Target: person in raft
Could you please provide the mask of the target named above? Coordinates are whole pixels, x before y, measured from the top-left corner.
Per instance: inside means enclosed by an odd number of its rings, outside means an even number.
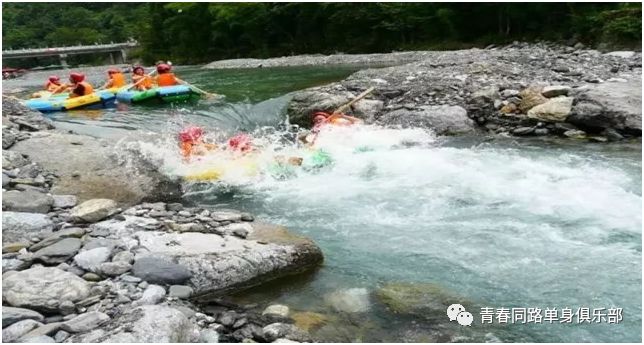
[[[133,72],[132,77],[132,81],[135,85],[136,88],[140,91],[144,91],[153,88],[153,80],[150,76],[146,75],[143,66],[135,66],[132,71]]]
[[[118,88],[128,85],[125,77],[123,73],[118,69],[114,68],[110,68],[107,72],[108,76],[108,80],[107,81],[100,89]]]
[[[361,119],[344,114],[340,113],[333,114],[329,114],[324,112],[317,112],[313,114],[313,126],[310,132],[301,134],[298,138],[306,144],[313,145],[322,127],[329,125],[340,126],[348,126],[365,123]]]
[[[156,84],[160,87],[167,86],[171,86],[178,85],[184,83],[181,79],[177,78],[171,71],[172,67],[169,64],[163,63],[156,65],[158,75],[157,75],[156,79]]]
[[[49,77],[44,87],[44,90],[49,92],[53,92],[58,89],[61,85],[60,78],[57,76],[53,75]]]
[[[189,162],[191,157],[197,155],[197,156],[204,155],[209,151],[216,149],[216,145],[204,142],[203,139],[204,132],[201,127],[193,126],[189,126],[180,131],[178,138],[179,138],[180,152],[186,162]]]
[[[85,75],[81,73],[74,72],[70,73],[69,80],[70,84],[62,85],[52,93],[59,93],[66,90],[71,93],[68,98],[71,98],[83,96],[91,94],[94,92],[93,86],[89,83],[85,81]]]

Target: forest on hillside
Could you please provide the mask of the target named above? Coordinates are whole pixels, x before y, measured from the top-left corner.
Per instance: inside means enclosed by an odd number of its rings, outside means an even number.
[[[453,49],[519,40],[527,41],[542,40],[582,43],[595,46],[602,44],[617,47],[641,48],[641,3],[93,3],[2,3],[3,49],[117,42],[136,39],[142,46],[134,55],[149,62],[164,58],[181,63],[197,63],[229,58],[252,57],[262,58],[295,54],[334,53],[367,53],[417,49]]]

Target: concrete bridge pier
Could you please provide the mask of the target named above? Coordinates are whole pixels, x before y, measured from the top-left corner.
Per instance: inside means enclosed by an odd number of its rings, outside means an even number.
[[[60,60],[60,64],[65,68],[68,68],[68,65],[66,60],[67,56],[67,54],[60,54],[59,56]]]

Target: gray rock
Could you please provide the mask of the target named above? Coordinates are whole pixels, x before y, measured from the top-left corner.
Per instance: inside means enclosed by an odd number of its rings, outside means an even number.
[[[132,273],[133,275],[151,283],[168,284],[180,284],[191,278],[192,274],[186,267],[169,261],[163,258],[145,257],[136,260],[132,268]]]
[[[502,91],[501,90],[500,95],[505,99],[518,96],[520,92],[518,90],[510,89],[506,89]]]
[[[210,329],[203,329],[200,333],[199,342],[206,343],[218,343],[219,341],[219,334],[217,331]]]
[[[630,80],[627,82],[608,82],[589,87],[584,90],[580,90],[576,95],[576,101],[573,107],[572,112],[567,121],[580,126],[603,129],[606,128],[614,128],[619,130],[631,132],[641,136],[642,115],[641,84],[641,80]]]
[[[564,132],[563,135],[570,138],[577,139],[584,139],[587,137],[585,132],[581,130],[572,129],[574,130],[569,130]]]
[[[20,340],[21,343],[56,343],[56,340],[53,338],[48,336],[42,335],[43,336],[31,337],[24,337],[26,338]]]
[[[67,339],[70,335],[71,334],[65,331],[61,330],[55,334],[54,339],[57,343],[60,343]]]
[[[108,276],[117,276],[125,273],[129,271],[132,267],[131,263],[125,262],[106,262],[100,264],[97,269],[97,272],[103,275]]]
[[[58,312],[58,304],[52,306],[49,302],[53,300],[58,301],[68,300],[74,302],[79,301],[85,298],[89,295],[90,289],[89,284],[84,280],[70,273],[61,270],[57,268],[47,267],[32,267],[30,269],[18,272],[12,272],[3,275],[2,288],[3,300],[16,307],[23,307],[39,311],[50,312]]]
[[[360,118],[370,119],[372,122],[374,118],[375,120],[376,115],[380,113],[384,107],[384,102],[380,100],[363,99],[353,104],[352,108],[354,115]]]
[[[210,216],[214,221],[221,222],[226,222],[224,221],[233,222],[238,222],[242,220],[242,214],[236,212],[220,211],[215,211],[210,214]]]
[[[74,303],[68,300],[66,300],[60,302],[58,308],[61,314],[65,316],[73,314],[76,312],[76,308]]]
[[[156,305],[149,305],[131,309],[112,319],[101,327],[90,332],[72,336],[66,341],[86,343],[90,342],[115,343],[179,343],[196,342],[199,338],[199,332],[186,316],[179,311],[171,307]]]
[[[76,206],[77,202],[77,197],[73,195],[53,195],[53,206],[59,208],[70,208]]]
[[[29,319],[19,321],[7,327],[2,330],[2,343],[9,343],[16,342],[18,339],[32,330],[39,327],[43,325],[43,324],[37,321]]]
[[[85,332],[92,330],[98,327],[102,324],[110,320],[110,317],[106,314],[99,312],[94,311],[79,315],[72,319],[63,323],[61,327],[62,330],[72,333],[76,333]]]
[[[29,249],[34,252],[54,244],[65,238],[80,238],[86,233],[85,229],[76,227],[66,228],[58,231],[47,237],[41,241],[33,245]]]
[[[100,247],[78,253],[74,258],[74,262],[80,267],[87,271],[96,272],[96,270],[100,264],[108,261],[110,257],[111,253],[111,249],[106,247]]]
[[[170,297],[174,297],[182,299],[187,299],[193,294],[193,290],[191,287],[183,285],[171,285],[169,289],[169,295]]]
[[[44,316],[41,314],[35,311],[23,308],[18,308],[6,306],[2,306],[2,328],[5,328],[17,322],[28,319],[34,320],[40,322],[44,321]]]
[[[272,342],[280,338],[284,338],[300,342],[310,342],[312,341],[311,337],[307,333],[293,325],[284,323],[274,323],[269,325],[268,325],[263,328],[263,336],[266,341]]]
[[[412,110],[400,109],[384,114],[379,120],[388,125],[400,125],[404,127],[420,127],[432,129],[439,135],[450,135],[471,132],[475,131],[475,124],[467,115],[467,111],[463,108],[459,106],[448,106],[443,105],[439,106],[421,106],[419,110]]]
[[[15,151],[3,150],[2,153],[2,169],[8,169],[19,168],[28,164],[30,161],[21,154]]]
[[[11,150],[29,155],[32,160],[39,163],[46,170],[56,173],[59,177],[52,189],[53,194],[75,195],[81,200],[87,200],[99,198],[111,199],[124,204],[135,204],[146,198],[162,198],[166,200],[181,197],[180,181],[168,177],[159,171],[158,167],[151,161],[150,156],[142,153],[139,142],[123,142],[120,151],[127,154],[129,164],[125,164],[114,148],[115,142],[108,142],[88,136],[52,132],[46,137],[35,137],[15,143]],[[81,145],[72,144],[73,142],[82,143]]]
[[[10,182],[10,177],[4,173],[2,173],[2,187],[4,188],[8,186]]]
[[[492,101],[498,98],[499,98],[499,88],[496,86],[489,86],[489,87],[479,90],[473,93],[472,95],[472,99],[481,98],[487,101]]]
[[[184,267],[192,275],[188,285],[194,288],[196,294],[209,293],[224,293],[249,284],[257,284],[288,275],[314,268],[323,260],[321,250],[311,241],[305,238],[293,235],[284,228],[265,224],[252,223],[253,230],[246,240],[235,237],[224,237],[214,234],[192,233],[169,233],[154,231],[145,231],[137,232],[132,235],[139,239],[139,245],[149,249],[150,253],[145,255],[152,258],[143,267],[159,262],[158,257],[166,257]],[[169,247],[167,243],[176,244]],[[180,282],[168,284],[182,284]],[[143,276],[136,275],[146,280]]]
[[[636,52],[632,51],[614,51],[604,54],[607,56],[612,56],[621,58],[626,59],[628,59],[634,56]]]
[[[108,199],[93,199],[84,202],[72,209],[70,214],[73,220],[77,222],[83,222],[92,223],[97,222],[112,215],[118,211],[117,204],[115,201]]]
[[[51,235],[54,225],[52,221],[44,214],[16,212],[2,211],[2,239],[3,243],[18,242],[27,242],[34,237],[45,237]]]
[[[2,258],[2,272],[4,273],[8,271],[20,271],[28,268],[31,266],[32,262],[31,260],[9,259]]]
[[[49,336],[53,334],[59,330],[63,322],[53,321],[34,329],[26,334],[22,336],[20,340],[28,338],[33,338],[43,336]]]
[[[129,251],[122,251],[115,254],[112,259],[113,262],[124,262],[130,264],[134,262],[134,254],[133,254]]]
[[[542,91],[542,95],[549,98],[560,96],[567,96],[569,93],[571,89],[569,86],[563,86],[560,85],[556,86],[550,86],[544,87]]]
[[[535,106],[527,112],[528,117],[537,119],[542,121],[555,122],[564,122],[572,110],[573,98],[571,97],[566,97],[562,96],[549,99],[547,102]]]
[[[342,105],[346,104],[352,99],[354,95],[348,94],[343,94],[341,95],[322,92],[311,90],[313,91],[308,91],[296,93],[289,104],[287,109],[289,116],[290,123],[306,126],[312,125],[312,114],[319,111],[327,111],[331,112]]]
[[[103,280],[100,275],[93,273],[89,272],[87,273],[86,273],[81,276],[84,280],[88,281],[97,282]]]
[[[234,323],[236,319],[237,314],[233,311],[229,311],[231,312],[224,312],[220,314],[217,320],[217,322],[224,326],[229,327],[231,327]]]
[[[166,292],[164,288],[158,285],[149,285],[145,290],[141,298],[132,304],[138,306],[145,305],[154,305],[159,303],[165,298]]]
[[[277,315],[283,317],[288,317],[289,313],[289,307],[284,305],[277,304],[271,305],[270,305],[263,310],[262,315],[268,315],[266,314]]]
[[[2,134],[2,148],[6,150],[7,149],[11,147],[17,141],[17,137],[11,132],[3,129]]]
[[[48,213],[53,203],[53,198],[43,193],[33,190],[17,191],[13,190],[3,193],[2,197],[3,205],[8,211],[39,213]]]
[[[20,251],[21,250],[30,246],[29,242],[12,242],[14,243],[9,243],[3,244],[2,248],[2,252],[3,254],[10,253],[15,253]]]
[[[42,261],[49,264],[56,264],[64,262],[73,257],[77,253],[81,246],[81,241],[76,238],[65,238],[53,244],[40,250],[34,253],[34,259]]]
[[[121,281],[128,283],[138,283],[142,281],[140,278],[129,275],[125,275],[120,277]]]

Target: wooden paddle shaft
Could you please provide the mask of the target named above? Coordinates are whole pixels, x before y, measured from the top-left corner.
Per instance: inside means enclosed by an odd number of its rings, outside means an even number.
[[[342,112],[358,101],[364,98],[365,97],[375,89],[375,87],[371,87],[365,91],[356,97],[356,98],[349,102],[341,106],[335,110],[332,114],[337,114]]]

